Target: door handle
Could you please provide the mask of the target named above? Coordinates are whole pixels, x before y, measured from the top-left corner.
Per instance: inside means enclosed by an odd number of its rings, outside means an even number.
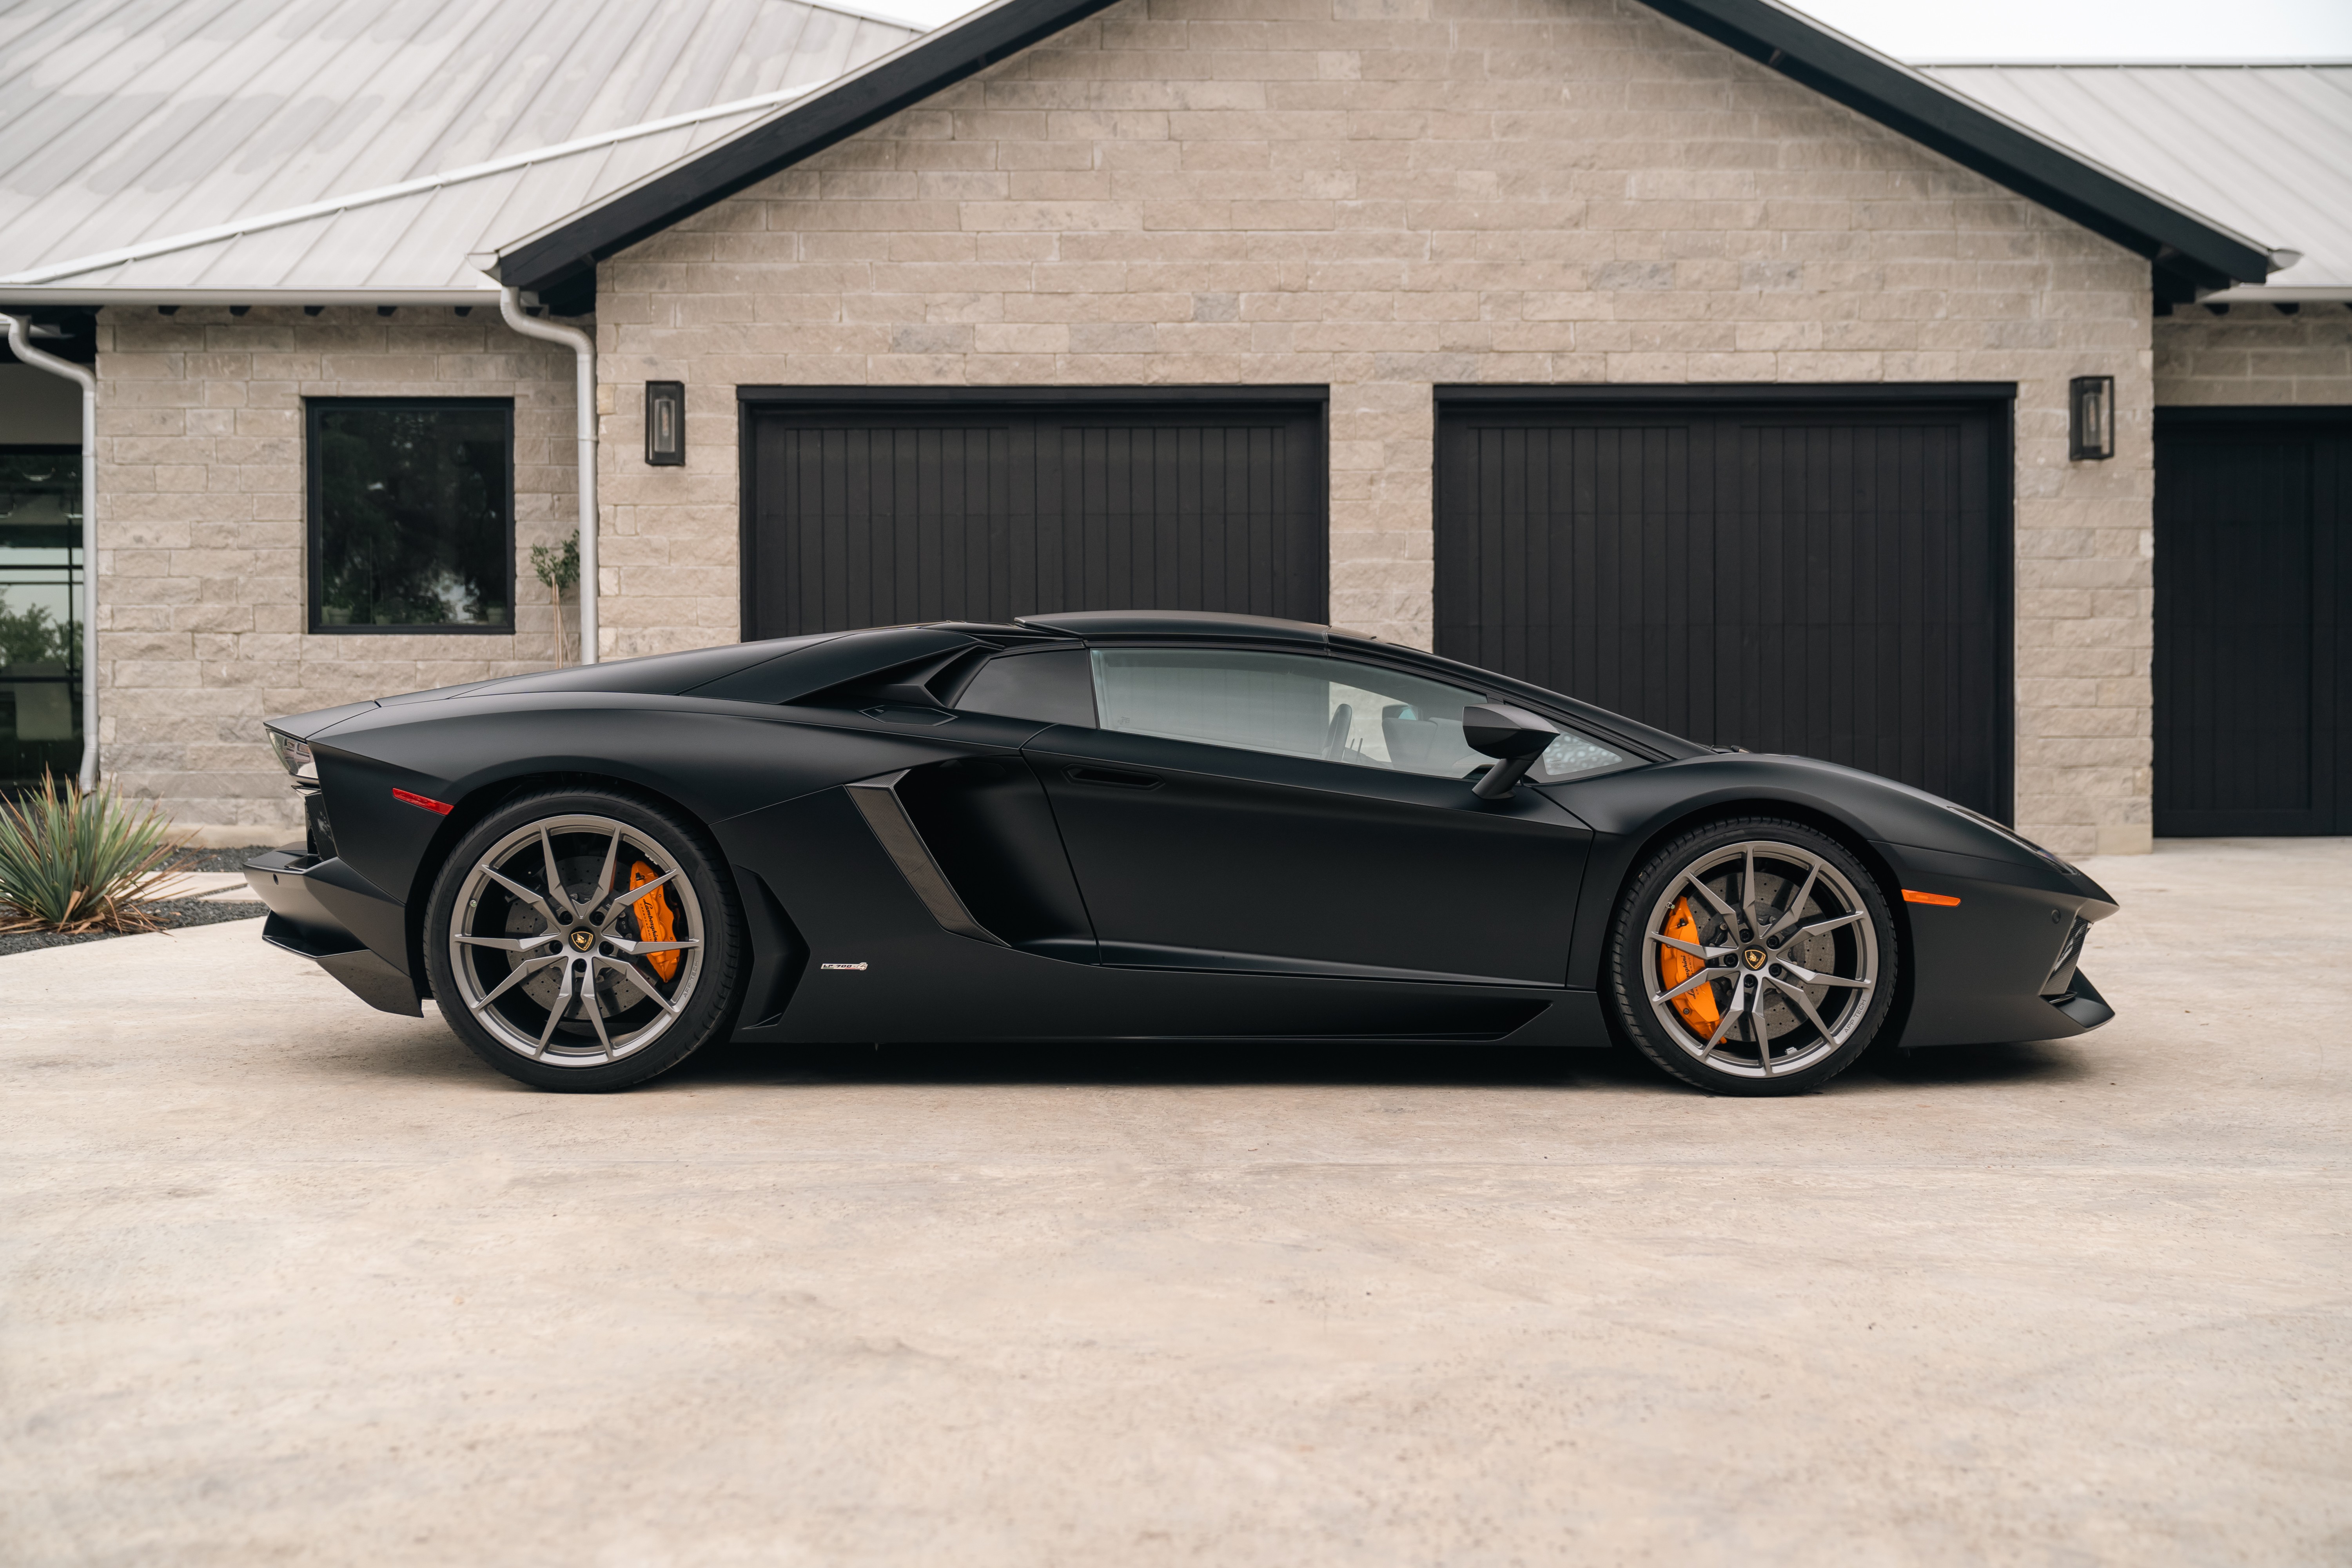
[[[1107,787],[1143,790],[1158,789],[1163,781],[1155,775],[1114,768],[1086,766],[1073,766],[1066,770],[1066,775],[1074,783]]]

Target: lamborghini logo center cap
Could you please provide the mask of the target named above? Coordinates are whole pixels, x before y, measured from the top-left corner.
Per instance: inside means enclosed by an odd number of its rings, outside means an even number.
[[[572,932],[569,940],[576,951],[586,952],[593,944],[593,934],[583,928]]]
[[[1743,952],[1742,958],[1747,967],[1751,970],[1760,969],[1766,964],[1768,954],[1760,948],[1750,947]]]

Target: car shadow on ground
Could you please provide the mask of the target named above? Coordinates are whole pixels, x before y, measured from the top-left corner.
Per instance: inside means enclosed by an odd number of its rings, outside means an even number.
[[[1122,1042],[1096,1045],[893,1045],[820,1047],[733,1045],[709,1049],[661,1081],[708,1088],[727,1084],[1072,1084],[1189,1087],[1227,1084],[1511,1088],[1679,1094],[1701,1092],[1671,1079],[1629,1049],[1538,1049],[1433,1042],[1358,1045],[1188,1045]],[[1830,1085],[1830,1092],[1880,1091],[1936,1085],[2034,1085],[2071,1082],[2089,1073],[2075,1049],[2062,1042],[1905,1050],[1874,1049]]]
[[[1228,1085],[1512,1088],[1694,1096],[1701,1092],[1669,1078],[1630,1049],[1541,1049],[1448,1042],[1214,1044],[1104,1042],[792,1046],[739,1043],[710,1047],[637,1092],[730,1086],[849,1085],[1055,1085],[1193,1087]],[[1906,1051],[1886,1046],[1875,1048],[1829,1085],[1829,1093],[1883,1092],[1943,1085],[2055,1086],[2089,1076],[2092,1070],[2073,1043],[2042,1042]],[[383,1079],[464,1081],[529,1090],[494,1075],[428,1011],[424,1021],[404,1026],[396,1041],[348,1042],[319,1057],[316,1065],[329,1071]]]

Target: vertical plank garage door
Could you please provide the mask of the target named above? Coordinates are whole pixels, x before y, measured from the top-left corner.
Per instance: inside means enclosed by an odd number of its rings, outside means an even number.
[[[1323,389],[1287,388],[1257,399],[1228,388],[1205,400],[1109,388],[1074,393],[919,395],[744,388],[743,621],[747,639],[944,618],[994,621],[1033,613],[1129,608],[1212,610],[1323,622],[1328,615]]]
[[[2352,410],[2165,409],[2158,411],[2155,530],[2155,831],[2160,836],[2352,834]]]
[[[1604,387],[1567,401],[1558,389],[1445,389],[1440,395],[1435,596],[1438,651],[1529,679],[1706,742],[1819,757],[1899,779],[2008,821],[2013,795],[2008,386],[1801,393],[1762,402],[1705,388],[1675,397]]]

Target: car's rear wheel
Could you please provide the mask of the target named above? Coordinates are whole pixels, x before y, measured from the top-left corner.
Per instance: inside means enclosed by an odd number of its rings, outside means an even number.
[[[1768,817],[1712,823],[1660,849],[1636,874],[1612,924],[1607,967],[1615,1010],[1628,1037],[1658,1066],[1683,1080],[1719,1093],[1754,1096],[1801,1093],[1819,1087],[1855,1060],[1873,1041],[1892,1006],[1899,951],[1887,901],[1868,870],[1838,842],[1802,824]]]
[[[556,1090],[599,1090],[627,1087],[675,1067],[718,1033],[730,1016],[742,946],[740,917],[714,851],[694,826],[649,803],[614,792],[569,790],[529,795],[494,812],[464,837],[445,865],[428,905],[424,945],[435,997],[449,1026],[486,1062],[525,1083]]]

